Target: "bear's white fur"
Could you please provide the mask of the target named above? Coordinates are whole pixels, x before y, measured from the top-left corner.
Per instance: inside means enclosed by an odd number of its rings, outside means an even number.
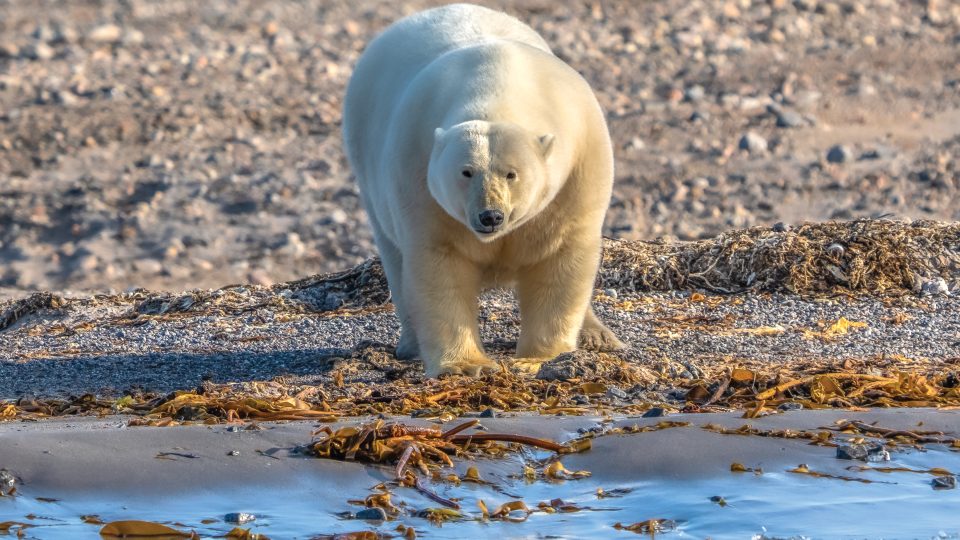
[[[621,348],[622,344],[596,317],[589,303],[599,263],[602,221],[610,200],[613,178],[613,155],[604,116],[587,82],[557,57],[534,30],[511,16],[478,6],[459,4],[424,11],[396,22],[367,46],[350,80],[344,105],[343,130],[347,155],[358,180],[402,328],[398,357],[422,356],[428,376],[450,373],[476,374],[494,366],[479,341],[477,296],[485,286],[516,285],[522,321],[516,357],[525,359],[528,366],[576,348],[579,335],[582,346],[595,349]]]

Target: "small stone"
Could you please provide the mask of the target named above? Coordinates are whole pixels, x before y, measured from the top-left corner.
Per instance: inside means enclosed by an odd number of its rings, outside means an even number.
[[[249,272],[247,278],[249,283],[261,286],[268,287],[272,286],[274,282],[266,271],[258,268]]]
[[[865,83],[861,83],[853,89],[853,93],[859,97],[868,97],[876,95],[877,91],[873,85]]]
[[[231,433],[235,432],[239,432],[242,430],[242,426],[232,425],[227,427],[226,431]]]
[[[0,44],[0,58],[16,58],[20,53],[20,49],[15,43],[8,42]]]
[[[780,404],[777,408],[781,411],[791,411],[802,410],[804,406],[800,403],[792,402],[786,402]]]
[[[111,24],[95,27],[87,36],[90,40],[96,43],[114,43],[119,41],[122,36],[122,30],[119,26]]]
[[[772,230],[775,232],[781,233],[789,231],[789,226],[782,222],[777,222],[772,226]]]
[[[934,296],[941,295],[950,295],[950,291],[947,282],[942,278],[937,278],[932,280],[924,282],[921,288],[921,293],[924,295]]]
[[[643,140],[638,137],[633,137],[629,142],[626,147],[627,150],[641,150],[645,148],[645,144]]]
[[[875,148],[869,149],[865,151],[860,155],[859,160],[865,160],[890,159],[896,157],[896,151],[894,148],[887,146],[878,146]]]
[[[655,407],[645,411],[642,417],[646,418],[657,417],[661,417],[666,415],[665,409],[659,407]]]
[[[16,486],[16,478],[6,469],[0,469],[0,492],[7,493]]]
[[[144,33],[136,29],[128,29],[124,34],[122,41],[124,45],[131,46],[136,46],[140,45],[144,42],[145,38]]]
[[[869,447],[866,461],[871,462],[882,462],[889,461],[891,457],[888,451],[878,444],[877,446]]]
[[[608,288],[603,291],[604,295],[610,298],[616,299],[618,297],[618,293],[616,289]]]
[[[827,247],[827,252],[831,257],[836,258],[842,257],[845,251],[843,246],[834,242]]]
[[[766,139],[759,135],[753,132],[748,132],[742,136],[739,142],[739,148],[742,150],[746,150],[751,154],[761,154],[766,152],[768,148],[768,143]]]
[[[487,408],[478,415],[481,418],[494,418],[496,415],[495,409],[491,408]]]
[[[705,96],[705,92],[704,88],[700,85],[692,85],[686,89],[684,93],[684,97],[685,101],[692,102],[698,102],[703,100]]]
[[[162,263],[154,259],[140,259],[133,262],[133,268],[136,272],[146,274],[153,275],[161,273],[163,269]]]
[[[795,128],[804,126],[806,122],[803,116],[798,113],[791,111],[780,111],[777,115],[776,126],[782,128]]]
[[[767,40],[772,43],[783,43],[786,38],[785,34],[779,29],[775,28],[771,28],[766,35]]]
[[[231,523],[242,524],[254,521],[256,518],[256,516],[248,513],[239,512],[237,513],[229,513],[224,516],[224,521]]]
[[[831,163],[844,163],[853,160],[853,154],[849,147],[842,145],[835,145],[828,150],[826,157],[827,161]]]
[[[49,60],[55,56],[55,50],[44,42],[39,42],[34,44],[28,45],[22,48],[20,52],[22,57],[32,60]]]
[[[575,378],[588,378],[597,375],[596,367],[601,363],[597,354],[589,351],[578,350],[559,355],[555,358],[541,364],[536,376],[540,380],[569,380]]]
[[[932,479],[932,484],[934,489],[956,489],[956,477],[952,475],[948,476],[938,476]]]
[[[615,398],[623,400],[628,398],[628,394],[621,389],[616,387],[611,386],[607,389],[606,394],[609,397]]]
[[[867,447],[864,445],[842,445],[837,447],[836,452],[836,457],[839,459],[853,460],[866,461],[867,451]]]
[[[687,120],[692,123],[704,122],[710,119],[709,113],[702,111],[694,111]]]
[[[369,520],[378,520],[382,521],[387,519],[386,512],[382,508],[376,507],[367,508],[356,513],[356,519]]]
[[[232,450],[227,453],[228,457],[229,456],[235,457],[240,455],[240,452],[236,450]]]
[[[888,461],[890,458],[889,452],[886,451],[882,445],[853,444],[851,445],[842,445],[837,447],[836,456],[839,459],[866,461],[873,462]]]

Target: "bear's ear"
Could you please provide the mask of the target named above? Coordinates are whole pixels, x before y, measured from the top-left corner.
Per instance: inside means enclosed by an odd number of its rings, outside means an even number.
[[[553,144],[555,140],[555,136],[552,134],[546,134],[539,137],[538,141],[541,151],[542,156],[545,158],[549,156],[552,150]]]

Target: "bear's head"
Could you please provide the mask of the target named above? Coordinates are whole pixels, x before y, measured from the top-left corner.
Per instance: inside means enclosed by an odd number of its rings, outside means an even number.
[[[470,229],[481,241],[488,242],[508,234],[544,209],[559,189],[551,179],[547,161],[553,147],[555,137],[550,134],[536,134],[515,124],[480,121],[470,121],[455,125],[447,129],[437,128],[428,169],[428,184],[431,195],[447,213]]]

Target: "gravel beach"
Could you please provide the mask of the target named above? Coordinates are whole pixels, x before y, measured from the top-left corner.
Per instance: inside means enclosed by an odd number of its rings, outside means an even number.
[[[329,386],[338,367],[351,366],[347,382],[377,382],[401,376],[415,382],[423,378],[420,361],[398,362],[392,355],[400,330],[378,262],[369,261],[351,270],[267,287],[246,285],[173,294],[140,290],[122,294],[66,298],[41,293],[19,301],[0,302],[0,398],[47,397],[92,394],[108,396],[196,388],[199,384],[278,380],[287,385]],[[921,254],[930,253],[946,263],[960,256],[959,227],[937,226],[919,230],[918,238],[933,238],[937,231],[954,231],[939,244],[913,249],[912,265],[893,267],[900,283],[883,295],[833,285],[829,291],[811,294],[824,284],[809,283],[809,290],[789,292],[791,276],[786,274],[737,294],[704,294],[697,289],[689,269],[673,278],[689,286],[659,291],[644,290],[640,282],[657,272],[643,265],[652,261],[676,272],[692,251],[700,254],[696,261],[718,271],[712,282],[732,289],[735,279],[716,270],[728,262],[779,254],[788,267],[804,264],[834,280],[833,273],[852,273],[878,258],[878,251],[895,251],[880,241],[859,255],[852,243],[843,260],[832,257],[829,247],[803,244],[801,233],[758,230],[731,234],[742,242],[711,263],[710,255],[731,243],[728,236],[693,244],[608,243],[598,282],[607,286],[595,291],[594,305],[598,314],[630,347],[614,356],[656,374],[639,397],[685,401],[683,392],[669,397],[680,381],[714,379],[734,366],[744,366],[769,372],[806,365],[822,370],[834,365],[847,365],[866,373],[905,371],[945,373],[960,360],[960,277],[954,264],[930,265]],[[511,292],[489,291],[481,300],[480,326],[482,339],[493,357],[509,361],[518,335],[520,314]],[[814,231],[867,238],[861,224],[812,227]],[[887,232],[888,240],[918,227],[902,224],[865,224]],[[881,266],[860,277],[872,289],[889,269]],[[383,366],[362,355],[370,347],[384,351]],[[911,282],[942,284],[942,289],[920,285],[914,293]],[[906,275],[927,272],[927,281]],[[752,245],[742,239],[756,235]]]

